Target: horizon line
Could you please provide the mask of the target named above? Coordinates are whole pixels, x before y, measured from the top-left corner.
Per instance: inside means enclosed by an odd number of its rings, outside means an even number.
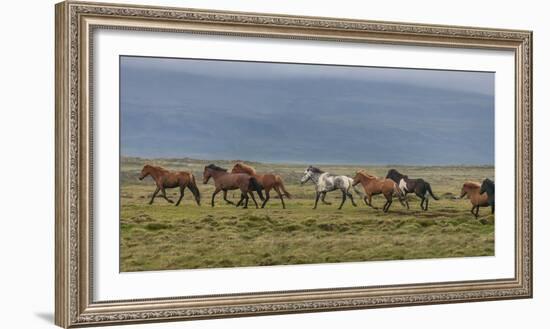
[[[321,166],[326,165],[332,166],[336,165],[347,166],[361,166],[359,165],[368,166],[414,166],[437,167],[462,167],[466,166],[471,167],[495,167],[495,164],[468,164],[464,163],[460,164],[415,164],[407,163],[409,164],[387,163],[349,163],[313,162],[289,161],[282,161],[270,162],[253,160],[239,159],[205,159],[190,157],[150,157],[136,156],[120,155],[120,159],[127,158],[131,158],[147,160],[186,160],[206,161],[204,162],[213,161],[224,161],[245,162],[265,164],[280,164],[303,165],[311,165],[313,164]]]

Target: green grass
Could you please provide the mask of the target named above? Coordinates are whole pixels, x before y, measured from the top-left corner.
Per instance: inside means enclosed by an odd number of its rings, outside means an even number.
[[[421,177],[429,181],[439,201],[430,200],[430,209],[426,212],[420,210],[418,198],[410,197],[411,209],[407,211],[396,200],[388,213],[369,208],[356,196],[358,207],[353,207],[348,200],[341,211],[336,209],[340,200],[340,192],[329,193],[327,199],[332,205],[319,205],[317,210],[313,210],[314,186],[310,183],[302,186],[298,183],[305,165],[253,164],[259,171],[278,173],[283,176],[287,189],[294,197],[286,200],[287,209],[282,209],[280,201],[273,196],[265,209],[244,209],[225,204],[219,193],[214,209],[210,207],[210,199],[214,184],[202,185],[202,169],[207,162],[189,159],[181,159],[146,161],[172,169],[192,171],[196,176],[202,196],[202,207],[196,206],[188,189],[179,208],[158,197],[152,205],[147,204],[155,187],[150,177],[140,182],[137,178],[145,159],[123,158],[121,176],[121,213],[120,228],[121,271],[134,271],[318,263],[480,256],[494,255],[494,219],[488,208],[482,208],[478,220],[469,213],[470,205],[469,200],[455,200],[464,181],[494,177],[494,167],[477,167],[363,166],[319,166],[329,172],[351,175],[358,169],[365,169],[378,176],[384,176],[389,168],[393,167],[414,177]],[[218,165],[230,168],[234,161],[215,161]],[[171,199],[176,200],[179,192],[175,188],[167,193]],[[375,206],[382,207],[385,201],[378,195],[374,200]],[[236,201],[241,193],[229,192],[229,198]]]

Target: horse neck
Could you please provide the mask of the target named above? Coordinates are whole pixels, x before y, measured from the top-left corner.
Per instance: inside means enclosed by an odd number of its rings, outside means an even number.
[[[247,174],[251,176],[256,176],[257,173],[256,173],[255,169],[254,169],[250,167],[242,167],[242,171]]]
[[[312,178],[310,178],[314,183],[314,184],[318,185],[320,178],[320,176],[323,174],[316,173],[312,173],[310,177]]]
[[[160,177],[162,172],[161,170],[157,168],[152,167],[146,172],[155,180],[156,180]]]
[[[365,175],[360,175],[360,181],[366,185],[377,180],[377,178],[373,176]]]
[[[228,174],[229,173],[225,171],[211,170],[210,171],[210,176],[215,180],[220,177]]]
[[[256,177],[261,176],[257,174],[254,170],[242,169],[237,173],[241,173],[248,174],[250,176]]]

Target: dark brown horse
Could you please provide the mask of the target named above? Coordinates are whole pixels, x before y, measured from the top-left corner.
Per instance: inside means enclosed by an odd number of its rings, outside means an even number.
[[[283,195],[288,198],[292,198],[291,197],[290,193],[286,190],[282,179],[279,175],[271,174],[258,174],[254,168],[245,164],[241,162],[237,162],[233,167],[231,173],[243,173],[247,174],[256,178],[262,187],[265,191],[265,199],[261,206],[263,209],[270,198],[270,193],[271,189],[275,190],[281,201],[283,209],[286,209],[285,204],[283,199]]]
[[[169,171],[159,166],[145,165],[140,174],[139,179],[141,180],[150,175],[155,182],[157,187],[149,203],[151,205],[159,191],[162,193],[162,197],[172,204],[174,202],[166,196],[165,188],[173,188],[180,187],[180,196],[175,206],[179,205],[184,195],[184,191],[187,186],[190,189],[194,196],[196,202],[200,207],[200,193],[196,183],[194,175],[188,172],[182,171],[177,172]]]
[[[491,206],[491,210],[492,214],[494,214],[495,208],[495,185],[494,181],[493,181],[488,178],[487,178],[482,182],[480,190],[480,194],[486,193],[488,197],[488,201],[490,206]]]
[[[241,199],[237,205],[238,206],[244,201],[244,208],[248,208],[249,194],[256,205],[258,209],[258,205],[251,191],[256,191],[262,201],[265,200],[261,191],[262,188],[257,179],[247,174],[236,174],[227,172],[227,169],[222,168],[212,164],[204,167],[203,179],[203,183],[207,184],[210,178],[212,177],[214,181],[215,187],[212,197],[211,205],[214,207],[214,201],[216,194],[223,190],[223,199],[228,203],[234,205],[233,202],[227,199],[227,191],[239,189],[241,190]]]
[[[386,202],[383,207],[384,212],[388,211],[393,201],[393,196],[397,196],[402,205],[405,206],[404,200],[404,196],[394,181],[390,179],[376,177],[369,174],[365,171],[358,171],[353,180],[353,186],[354,186],[360,183],[363,187],[366,194],[364,201],[369,207],[375,208],[372,204],[372,196],[374,195],[383,194],[387,201]]]
[[[421,200],[421,207],[424,211],[428,210],[429,196],[433,197],[434,200],[439,200],[433,193],[431,189],[431,185],[427,182],[422,179],[411,179],[406,175],[400,173],[394,169],[390,169],[385,177],[392,180],[396,183],[403,194],[413,193],[418,196]],[[409,209],[408,202],[407,203],[407,209]]]

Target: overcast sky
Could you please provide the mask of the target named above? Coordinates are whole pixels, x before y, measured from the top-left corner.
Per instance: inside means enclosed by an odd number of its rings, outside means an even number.
[[[271,162],[386,164],[494,164],[494,73],[317,65],[132,57],[122,56],[121,61],[121,152],[123,156],[160,157],[191,157],[205,159],[236,159]]]

